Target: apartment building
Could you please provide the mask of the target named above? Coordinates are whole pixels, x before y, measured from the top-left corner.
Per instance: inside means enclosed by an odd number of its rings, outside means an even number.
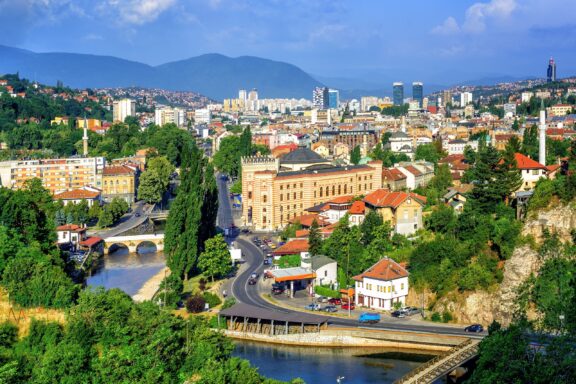
[[[139,169],[137,166],[127,165],[121,165],[117,166],[113,166],[105,167],[103,171],[102,182],[102,197],[105,202],[110,202],[115,198],[119,198],[125,200],[128,204],[132,204],[135,200],[138,183]]]
[[[102,185],[102,173],[105,165],[105,161],[104,157],[75,157],[74,158],[27,160],[17,160],[0,162],[0,181],[3,187],[15,189],[22,188],[26,180],[37,178],[41,179],[44,187],[48,189],[52,194],[56,194],[65,191],[77,189],[90,185],[100,189]]]
[[[316,153],[306,148],[300,148],[277,159],[270,157],[242,157],[242,177],[243,225],[252,227],[256,230],[274,230],[284,227],[292,219],[305,213],[306,208],[344,196],[353,195],[365,195],[381,187],[382,165],[381,161],[372,161],[365,165],[334,166],[327,160]]]
[[[125,118],[129,116],[136,116],[136,104],[135,100],[124,98],[126,99],[115,100],[113,103],[113,122],[124,122]]]

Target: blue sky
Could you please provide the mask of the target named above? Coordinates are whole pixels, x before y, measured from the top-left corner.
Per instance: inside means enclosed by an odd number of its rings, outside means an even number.
[[[315,75],[330,77],[360,78],[379,77],[386,81],[393,78],[420,80],[431,83],[449,84],[459,81],[497,75],[528,76],[544,76],[548,58],[553,55],[558,63],[558,73],[560,77],[576,74],[576,1],[572,0],[421,0],[405,1],[329,0],[32,0],[0,0],[0,43],[41,52],[59,51],[111,55],[155,65],[215,51],[230,56],[250,55],[290,62]]]

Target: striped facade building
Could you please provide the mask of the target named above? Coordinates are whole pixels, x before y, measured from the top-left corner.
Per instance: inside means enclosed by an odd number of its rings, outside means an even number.
[[[270,231],[281,229],[292,219],[305,213],[305,209],[341,196],[356,195],[365,195],[382,187],[382,163],[378,161],[373,161],[365,165],[334,166],[328,161],[309,149],[300,148],[277,159],[270,157],[242,157],[242,190],[243,212],[242,221],[244,226],[250,227],[255,230]]]

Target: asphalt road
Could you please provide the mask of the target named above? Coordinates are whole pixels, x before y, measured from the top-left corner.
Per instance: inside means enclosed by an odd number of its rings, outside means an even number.
[[[119,221],[116,225],[106,230],[96,231],[93,235],[105,238],[116,236],[131,229],[140,225],[148,219],[145,213],[151,211],[152,206],[144,203],[144,201],[139,201],[134,203],[132,207],[132,211],[124,215]]]
[[[299,313],[299,311],[292,310],[274,305],[260,296],[257,285],[248,285],[251,273],[257,273],[261,276],[266,267],[263,263],[264,255],[260,249],[244,235],[228,239],[235,242],[236,247],[241,248],[245,262],[239,273],[231,283],[231,292],[237,301],[276,312],[289,313]],[[360,325],[356,319],[351,319],[332,317],[328,324],[335,326],[344,327],[355,327],[388,330],[422,332],[449,335],[465,336],[476,338],[483,338],[487,333],[476,334],[464,332],[463,326],[439,326],[432,323],[418,322],[407,319],[397,319],[383,318],[380,323],[373,325]],[[219,199],[219,209],[218,222],[221,228],[226,228],[233,223],[227,186],[225,181],[218,177]]]

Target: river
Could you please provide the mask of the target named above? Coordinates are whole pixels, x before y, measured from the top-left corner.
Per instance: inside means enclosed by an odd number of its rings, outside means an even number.
[[[118,288],[122,290],[131,296],[135,295],[145,283],[164,268],[166,263],[163,252],[156,252],[155,247],[140,246],[138,254],[133,253],[129,253],[127,248],[120,248],[108,255],[101,257],[97,265],[92,271],[91,275],[87,280],[87,285],[92,287],[101,286],[107,289]]]
[[[390,383],[422,364],[435,356],[428,353],[403,352],[389,349],[328,348],[283,346],[241,341],[235,341],[236,348],[233,355],[249,360],[253,366],[258,367],[261,374],[267,377],[279,380],[286,381],[299,377],[309,384],[336,383],[337,377],[342,376],[346,377],[340,382],[344,384]]]

